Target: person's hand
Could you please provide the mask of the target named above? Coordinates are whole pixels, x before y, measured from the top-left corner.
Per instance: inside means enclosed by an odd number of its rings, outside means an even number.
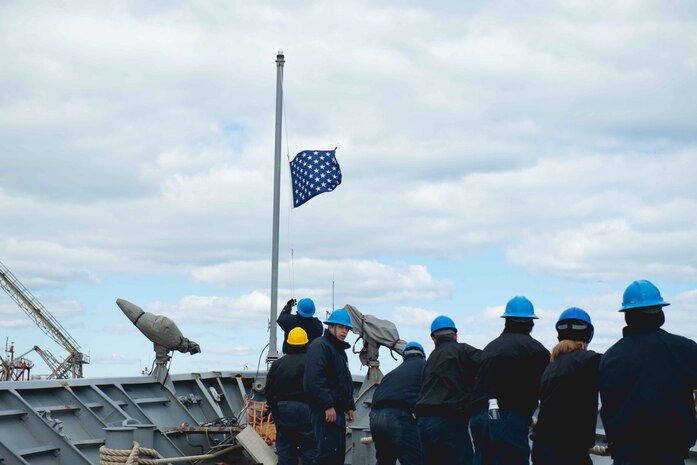
[[[353,410],[349,410],[347,413],[347,421],[348,423],[352,423],[354,421],[355,417],[354,411]]]
[[[325,421],[328,423],[334,423],[336,420],[336,412],[334,408],[330,408],[325,410]]]
[[[292,307],[296,305],[297,304],[297,300],[293,298],[291,298],[287,303],[288,306]]]

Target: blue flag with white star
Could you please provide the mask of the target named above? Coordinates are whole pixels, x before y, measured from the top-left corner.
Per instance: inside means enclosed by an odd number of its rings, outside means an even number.
[[[308,150],[298,153],[290,163],[292,185],[293,189],[293,207],[297,208],[312,198],[322,193],[332,191],[341,183],[342,179],[340,167],[336,158],[335,150]]]

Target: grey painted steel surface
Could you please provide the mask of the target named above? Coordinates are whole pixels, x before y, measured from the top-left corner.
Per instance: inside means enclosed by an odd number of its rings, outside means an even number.
[[[257,380],[252,372],[211,372],[198,374],[172,375],[174,393],[149,376],[126,378],[54,380],[44,380],[0,383],[0,464],[5,465],[97,465],[99,461],[99,449],[107,440],[119,445],[132,444],[134,437],[142,446],[156,449],[165,457],[178,457],[203,454],[230,435],[229,428],[213,426],[208,434],[186,434],[186,429],[199,427],[223,418],[240,418],[244,411],[246,397],[259,397],[258,389],[263,388],[265,372]]]
[[[250,372],[214,372],[171,375],[175,393],[164,387],[153,377],[110,378],[0,382],[0,465],[99,465],[99,447],[105,444],[125,448],[135,439],[144,447],[155,448],[163,457],[181,457],[205,453],[222,440],[229,438],[229,428],[214,428],[207,434],[187,434],[188,429],[198,429],[222,418],[237,418],[241,427],[245,423],[244,408],[247,398],[262,400],[265,372]],[[354,465],[375,465],[374,445],[369,441],[369,414],[373,393],[382,376],[377,366],[372,366],[365,375],[354,375],[356,402],[356,421],[349,425],[347,436],[346,463]],[[611,464],[610,458],[593,456],[593,464]],[[697,448],[693,448],[694,455],[686,462],[691,465],[697,464]],[[598,428],[598,443],[602,445],[603,431]]]

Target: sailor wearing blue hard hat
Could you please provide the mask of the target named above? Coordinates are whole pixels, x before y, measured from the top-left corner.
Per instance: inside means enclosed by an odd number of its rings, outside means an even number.
[[[431,337],[436,347],[429,356],[424,369],[421,391],[416,406],[417,423],[426,464],[471,464],[473,451],[468,428],[469,412],[467,408],[475,375],[478,367],[481,351],[465,343],[458,343],[458,330],[454,321],[449,316],[441,315],[434,319],[430,327]]]
[[[551,361],[542,375],[540,386],[540,403],[537,423],[534,427],[533,435],[532,461],[534,465],[593,465],[588,451],[595,443],[598,402],[598,367],[602,354],[586,349],[594,334],[594,328],[589,314],[583,309],[572,307],[562,312],[556,324],[559,342],[552,351]]]
[[[314,301],[309,298],[304,298],[299,301],[295,299],[290,299],[285,305],[277,319],[277,323],[284,332],[284,340],[282,348],[283,354],[287,353],[291,348],[287,341],[289,333],[293,328],[300,327],[305,331],[310,342],[322,335],[323,329],[321,321],[314,316],[316,310]],[[292,308],[297,305],[297,309],[296,314],[291,313]]]
[[[530,456],[528,434],[532,416],[537,407],[540,378],[550,360],[550,354],[541,343],[530,336],[534,325],[533,320],[539,318],[535,315],[533,305],[526,297],[516,296],[508,301],[502,316],[505,320],[504,332],[483,349],[480,368],[476,376],[470,408],[475,412],[469,422],[475,450],[475,464],[488,464],[528,465]]]
[[[421,450],[414,410],[422,384],[422,374],[425,364],[425,352],[423,346],[415,340],[406,344],[402,352],[403,362],[396,368],[384,376],[373,394],[370,416],[370,428],[376,452],[377,464],[394,465],[398,459],[401,465],[421,465]]]
[[[666,332],[660,328],[665,322],[664,307],[669,305],[654,284],[646,280],[639,280],[631,283],[625,290],[620,311],[624,313],[626,325],[621,339],[607,350],[601,360],[599,370],[599,384],[601,400],[601,416],[607,437],[611,443],[615,465],[683,464],[688,452],[697,439],[697,424],[693,390],[697,389],[697,343],[693,340]]]
[[[330,465],[344,465],[346,438],[346,423],[354,420],[355,405],[353,395],[353,382],[345,352],[350,346],[345,340],[352,325],[351,317],[346,309],[341,308],[333,311],[324,322],[327,327],[322,336],[314,340],[308,347],[303,384],[311,399],[311,417],[315,435],[318,441],[318,463]]]

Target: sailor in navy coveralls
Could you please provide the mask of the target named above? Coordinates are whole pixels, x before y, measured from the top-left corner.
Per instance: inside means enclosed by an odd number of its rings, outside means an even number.
[[[623,337],[604,354],[600,362],[599,383],[601,402],[601,416],[606,434],[610,443],[615,465],[681,465],[697,438],[697,427],[693,390],[697,388],[697,343],[690,339],[669,333],[660,328],[666,319],[662,308],[670,304],[663,300],[659,291],[650,281],[634,281],[625,291],[622,307],[627,325],[623,330]]]

